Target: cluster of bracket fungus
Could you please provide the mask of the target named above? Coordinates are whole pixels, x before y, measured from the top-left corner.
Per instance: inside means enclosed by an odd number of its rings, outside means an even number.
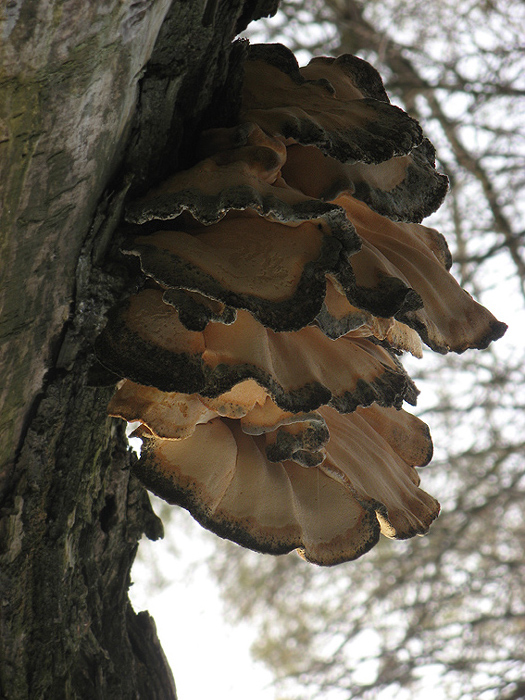
[[[253,46],[247,60],[239,126],[205,132],[199,147],[200,161],[191,169],[176,174],[127,209],[127,220],[143,230],[126,244],[124,252],[138,257],[145,277],[144,288],[114,309],[96,347],[100,360],[122,379],[108,409],[110,414],[141,423],[136,432],[144,441],[136,471],[147,487],[166,500],[187,508],[204,526],[247,547],[276,554],[298,549],[311,562],[328,565],[356,558],[376,544],[380,533],[399,539],[425,533],[440,510],[437,501],[420,489],[416,467],[428,464],[433,448],[426,424],[402,409],[403,402],[415,403],[417,391],[397,358],[404,350],[420,356],[422,341],[440,353],[485,347],[506,328],[462,289],[449,273],[450,255],[442,235],[417,223],[439,206],[446,189],[446,178],[435,171],[433,149],[414,120],[389,103],[378,74],[368,64],[352,56],[314,59],[301,70],[290,52],[281,45]]]

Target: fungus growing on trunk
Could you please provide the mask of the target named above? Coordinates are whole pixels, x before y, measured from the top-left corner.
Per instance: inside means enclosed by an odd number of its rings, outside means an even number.
[[[246,311],[239,311],[235,321],[228,325],[210,322],[202,332],[190,331],[180,323],[177,310],[162,301],[162,290],[146,289],[124,302],[113,310],[108,325],[97,341],[97,350],[107,367],[118,375],[147,386],[153,386],[165,392],[193,393],[216,399],[247,379],[253,380],[284,410],[294,412],[309,412],[324,404],[331,405],[344,412],[375,402],[381,405],[400,407],[404,399],[414,404],[417,392],[409,377],[389,351],[372,340],[351,333],[332,341],[316,326],[307,326],[296,332],[277,333],[265,327]]]
[[[461,288],[450,274],[451,256],[443,235],[417,223],[441,204],[447,179],[435,171],[433,147],[423,139],[419,125],[401,110],[390,105],[378,74],[365,62],[354,57],[316,58],[301,70],[287,48],[271,45],[253,47],[248,55],[239,124],[205,132],[196,150],[198,163],[128,205],[126,216],[134,231],[122,250],[139,258],[145,281],[141,290],[115,306],[95,346],[99,360],[122,380],[108,408],[109,414],[142,424],[134,433],[143,439],[142,455],[134,469],[145,485],[168,502],[183,506],[208,529],[258,551],[280,554],[297,548],[307,560],[327,566],[359,557],[377,542],[380,532],[396,539],[425,533],[438,513],[439,503],[419,488],[417,468],[430,462],[432,445],[427,425],[401,408],[404,402],[415,404],[418,392],[397,358],[404,351],[421,357],[421,340],[439,353],[483,347],[503,334],[505,327]]]
[[[438,502],[418,488],[419,478],[413,466],[423,466],[431,458],[431,443],[427,427],[416,418],[396,409],[383,409],[373,406],[344,416],[329,408],[319,409],[330,434],[324,461],[318,466],[306,468],[287,458],[277,463],[268,459],[265,436],[246,435],[239,421],[217,418],[197,426],[191,437],[180,441],[146,438],[137,472],[148,488],[167,501],[188,508],[203,525],[220,535],[261,552],[280,554],[299,548],[308,560],[318,564],[330,565],[353,559],[367,551],[377,542],[380,531],[390,537],[404,538],[425,533],[439,512]]]
[[[377,89],[381,82],[378,74],[366,62],[354,57],[347,57],[356,70],[347,69],[347,61],[342,56],[331,64],[315,58],[311,63],[322,61],[325,69],[317,71],[313,80],[307,78],[308,68],[300,70],[293,54],[279,44],[253,46],[245,66],[245,76],[241,119],[258,124],[266,133],[286,139],[288,144],[294,142],[306,145],[315,145],[325,153],[345,163],[350,162],[380,163],[393,157],[407,154],[423,140],[420,125],[400,109],[389,104],[386,93]],[[325,75],[330,73],[338,78],[335,86]],[[360,88],[367,83],[372,87],[365,96]]]

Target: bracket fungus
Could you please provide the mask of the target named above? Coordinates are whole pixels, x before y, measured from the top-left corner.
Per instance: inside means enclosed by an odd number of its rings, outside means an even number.
[[[377,543],[380,533],[398,539],[425,533],[440,510],[437,501],[420,489],[417,468],[428,464],[433,450],[427,425],[402,409],[403,403],[415,404],[418,391],[397,358],[406,351],[420,357],[423,343],[439,353],[485,347],[507,328],[468,295],[450,275],[451,256],[442,234],[418,223],[441,204],[447,179],[435,171],[434,150],[415,121],[389,102],[378,74],[369,64],[352,56],[314,59],[300,70],[292,54],[281,45],[253,46],[248,54],[238,125],[206,131],[196,149],[197,163],[129,204],[126,216],[132,232],[122,249],[139,259],[144,278],[141,290],[116,305],[95,345],[99,360],[121,379],[108,413],[141,425],[134,433],[144,439],[141,457],[134,469],[145,485],[168,502],[187,508],[207,529],[257,551],[279,554],[296,549],[308,560],[326,566],[357,558]]]

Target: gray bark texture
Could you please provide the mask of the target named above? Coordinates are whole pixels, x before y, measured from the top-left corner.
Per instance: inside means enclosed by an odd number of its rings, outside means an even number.
[[[122,426],[105,415],[112,387],[93,388],[93,340],[102,327],[107,310],[133,282],[115,253],[115,237],[125,197],[143,191],[170,172],[190,164],[196,135],[203,127],[227,125],[235,106],[235,90],[241,76],[244,47],[231,41],[251,20],[275,11],[276,0],[67,0],[18,0],[0,5],[0,381],[0,699],[35,700],[139,698],[168,700],[176,697],[174,682],[148,613],[134,613],[127,597],[132,562],[142,533],[153,539],[162,536],[162,524],[152,512],[146,491],[132,475]]]

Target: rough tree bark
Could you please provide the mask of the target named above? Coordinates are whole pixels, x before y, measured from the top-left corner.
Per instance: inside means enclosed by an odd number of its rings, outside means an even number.
[[[150,508],[147,494],[132,475],[122,428],[104,414],[112,388],[91,388],[87,375],[92,361],[92,341],[104,322],[104,314],[127,283],[117,263],[106,262],[128,188],[140,191],[152,180],[189,162],[194,136],[203,125],[226,123],[229,113],[216,105],[240,75],[243,47],[230,42],[249,21],[275,10],[276,0],[98,0],[87,3],[76,0],[24,0],[4,6],[0,50],[0,190],[3,207],[0,216],[0,406],[0,697],[12,700],[25,698],[52,699],[175,698],[175,686],[148,613],[134,613],[127,598],[131,565],[142,533],[153,539],[162,535],[162,526]]]

